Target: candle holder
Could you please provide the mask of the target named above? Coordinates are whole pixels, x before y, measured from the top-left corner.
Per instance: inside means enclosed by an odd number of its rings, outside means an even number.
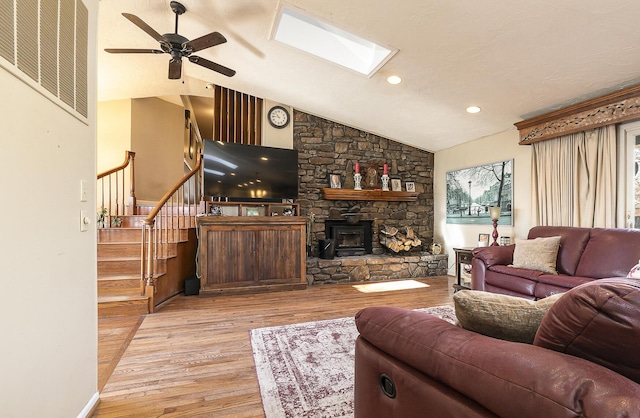
[[[360,173],[355,173],[354,176],[354,181],[355,185],[354,186],[354,190],[362,190],[361,183],[362,177]]]
[[[382,185],[382,190],[385,191],[389,191],[389,183],[390,179],[388,175],[387,174],[383,174],[381,177]]]
[[[493,232],[492,236],[493,238],[493,242],[490,246],[499,246],[498,241],[497,243],[498,236],[497,227],[500,216],[501,211],[501,207],[497,206],[499,207],[491,207],[489,208],[490,216],[491,220],[492,218],[493,226]]]

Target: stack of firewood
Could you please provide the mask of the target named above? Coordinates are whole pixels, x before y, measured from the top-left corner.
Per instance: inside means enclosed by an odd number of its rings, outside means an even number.
[[[396,253],[403,251],[409,251],[422,245],[422,243],[411,227],[405,227],[401,230],[395,227],[389,227],[385,225],[380,232],[379,237],[380,244],[388,248]]]

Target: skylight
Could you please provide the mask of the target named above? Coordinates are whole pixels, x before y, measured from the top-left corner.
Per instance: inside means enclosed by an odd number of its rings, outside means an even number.
[[[280,11],[274,32],[273,39],[284,44],[324,59],[370,77],[377,72],[398,50],[382,46],[340,29],[332,25],[309,16],[299,11],[283,6]]]

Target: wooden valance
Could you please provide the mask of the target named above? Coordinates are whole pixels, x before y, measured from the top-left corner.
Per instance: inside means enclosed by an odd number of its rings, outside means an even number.
[[[519,144],[525,145],[599,127],[631,120],[640,119],[640,85],[625,89],[597,98],[585,101],[568,107],[515,123],[520,135]]]

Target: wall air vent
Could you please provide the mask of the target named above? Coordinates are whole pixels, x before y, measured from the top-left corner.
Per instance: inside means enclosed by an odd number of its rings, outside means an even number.
[[[87,119],[88,113],[88,62],[88,11],[82,0],[0,0],[0,65],[17,76],[63,108]]]

